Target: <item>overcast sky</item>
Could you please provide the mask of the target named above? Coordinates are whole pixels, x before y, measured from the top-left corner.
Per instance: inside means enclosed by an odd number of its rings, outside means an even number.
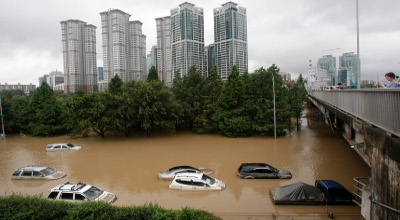
[[[156,25],[155,18],[170,15],[170,9],[177,7],[185,1],[171,0],[167,1],[145,0],[62,0],[2,0],[0,4],[1,11],[0,16],[0,83],[31,83],[38,84],[38,77],[55,70],[63,71],[63,65],[60,21],[71,19],[78,19],[97,26],[97,65],[102,67],[101,32],[101,21],[99,13],[112,8],[121,10],[131,15],[131,20],[140,20],[143,24],[143,32],[147,37],[146,52],[150,51],[152,45],[156,45]],[[249,56],[249,72],[261,67],[268,67],[274,63],[284,72],[289,72],[296,76],[301,73],[306,76],[309,59],[315,64],[322,55],[332,54],[336,56],[345,52],[356,52],[356,0],[236,0],[235,3],[247,9],[248,52]],[[400,75],[400,0],[360,0],[359,6],[360,20],[360,36],[361,78],[377,80],[377,74],[380,80],[384,79],[384,74],[390,71]],[[193,0],[188,1],[204,9],[205,31],[205,46],[213,42],[213,9],[228,1],[212,0]],[[340,50],[330,50],[334,48],[340,48]]]

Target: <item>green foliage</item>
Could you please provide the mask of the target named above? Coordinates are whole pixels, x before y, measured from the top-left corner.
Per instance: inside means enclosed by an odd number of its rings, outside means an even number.
[[[63,134],[66,132],[66,123],[65,118],[62,118],[65,114],[61,105],[57,100],[54,93],[50,87],[47,83],[43,82],[41,86],[35,90],[27,105],[26,110],[26,115],[28,116],[26,119],[27,127],[27,131],[31,134],[35,136],[51,136]]]
[[[296,83],[288,85],[288,101],[290,105],[291,116],[296,118],[296,126],[298,130],[300,127],[300,119],[302,115],[302,111],[304,110],[305,106],[304,102],[306,98],[307,92],[304,85],[304,81],[302,76],[301,73],[296,82]]]
[[[86,94],[82,91],[79,91],[74,94],[70,96],[66,104],[67,111],[66,115],[68,120],[67,126],[72,136],[80,135],[87,136],[89,132],[90,126],[90,122],[89,120],[90,116],[91,106],[93,102],[91,94]]]
[[[5,133],[18,133],[24,130],[24,124],[25,116],[23,113],[28,101],[28,99],[21,90],[15,91],[3,91],[0,93],[1,99],[3,117]],[[3,131],[0,132],[3,133]]]
[[[123,82],[119,75],[117,73],[111,80],[111,82],[109,84],[108,92],[114,94],[118,94],[122,93],[122,88]]]
[[[149,73],[147,79],[147,81],[159,81],[158,74],[158,73],[154,65],[150,68]]]
[[[187,207],[180,210],[168,210],[161,207],[156,204],[151,204],[140,206],[129,206],[125,207],[113,206],[109,204],[101,202],[90,202],[76,203],[57,201],[53,201],[41,198],[38,196],[29,196],[15,195],[8,196],[0,196],[0,219],[69,219],[146,219],[155,219],[159,220],[168,219],[186,220],[191,219],[199,219],[212,220],[221,219],[205,211],[192,209]]]

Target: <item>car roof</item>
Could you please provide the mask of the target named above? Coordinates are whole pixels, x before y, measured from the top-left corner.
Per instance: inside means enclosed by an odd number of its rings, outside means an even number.
[[[22,167],[16,170],[17,171],[23,171],[21,170],[28,171],[39,171],[49,168],[49,167],[34,165],[30,165],[28,166]]]
[[[66,145],[70,143],[54,143],[52,144],[47,144],[50,145]]]
[[[335,181],[331,180],[318,180],[316,181],[325,188],[328,189],[336,188],[337,189],[345,189],[341,184]]]
[[[200,173],[192,173],[182,172],[184,173],[179,173],[174,177],[177,178],[196,178],[201,179],[204,174]]]
[[[263,163],[243,163],[242,166],[245,167],[270,167],[270,165]]]
[[[60,185],[57,186],[51,189],[51,191],[58,191],[75,192],[84,192],[93,186],[87,184],[81,183],[74,184],[67,182],[67,183]]]

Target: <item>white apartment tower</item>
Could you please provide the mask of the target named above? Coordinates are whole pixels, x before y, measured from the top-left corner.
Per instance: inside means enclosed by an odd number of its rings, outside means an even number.
[[[65,82],[64,93],[74,93],[79,90],[90,93],[97,91],[97,72],[96,49],[96,26],[88,24],[85,22],[78,20],[68,20],[64,21],[61,21],[62,36]]]
[[[129,21],[130,15],[118,9],[112,9],[100,13],[102,25],[103,71],[104,77],[104,81],[103,83],[107,85],[114,76],[118,74],[124,82],[134,80],[142,80],[146,78],[145,71],[146,73],[146,56],[145,52],[146,42],[145,44],[146,36],[142,34],[142,23],[139,21]]]
[[[171,16],[166,16],[168,17],[156,18],[157,38],[157,64],[156,68],[158,72],[159,80],[164,82],[167,87],[171,87],[172,86],[174,74],[172,74],[172,70],[171,47]]]
[[[215,65],[217,65],[218,72],[223,80],[227,80],[228,76],[231,72],[233,65],[236,65],[240,73],[242,73],[248,70],[248,58],[247,35],[247,23],[246,8],[242,7],[238,7],[236,3],[231,2],[227,2],[220,7],[213,10],[214,16],[214,33]]]
[[[196,65],[197,69],[204,73],[204,16],[202,8],[197,7],[193,4],[186,2],[171,10],[171,14],[172,54],[172,76],[178,71],[180,71],[181,76],[186,75],[191,66]]]

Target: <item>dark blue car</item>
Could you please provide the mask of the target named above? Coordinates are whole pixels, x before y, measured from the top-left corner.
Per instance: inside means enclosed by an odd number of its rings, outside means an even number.
[[[330,205],[352,205],[355,203],[353,202],[354,196],[349,191],[340,184],[338,182],[331,180],[318,180],[315,182],[315,186],[322,191],[325,196],[326,203]]]

